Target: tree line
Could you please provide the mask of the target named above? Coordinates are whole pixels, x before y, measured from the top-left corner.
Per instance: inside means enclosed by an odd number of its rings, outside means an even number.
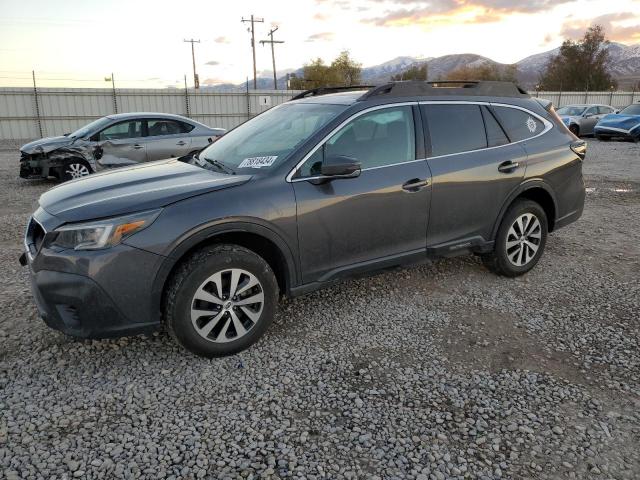
[[[609,72],[610,54],[607,47],[609,43],[601,26],[596,25],[589,28],[579,41],[565,40],[560,48],[559,53],[551,58],[540,74],[536,88],[549,91],[600,91],[618,87],[616,81]],[[351,58],[350,53],[345,50],[327,66],[320,57],[304,66],[302,76],[291,75],[289,89],[302,90],[332,86],[351,86],[361,84],[362,74],[362,65]],[[435,81],[455,81],[492,80],[517,82],[518,71],[516,65],[501,65],[493,63],[483,63],[478,65],[464,65],[453,70]],[[402,72],[391,77],[391,81],[428,80],[428,67],[426,63],[412,65]]]

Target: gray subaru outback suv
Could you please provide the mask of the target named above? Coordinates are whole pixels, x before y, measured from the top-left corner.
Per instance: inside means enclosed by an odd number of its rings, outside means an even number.
[[[475,253],[492,272],[511,277],[527,273],[540,260],[549,233],[580,218],[586,196],[581,172],[586,145],[567,130],[550,105],[531,97],[513,84],[492,82],[439,83],[399,82],[368,89],[322,89],[309,91],[244,123],[193,157],[165,160],[102,173],[60,185],[43,194],[26,230],[25,249],[20,261],[31,269],[32,289],[40,314],[49,326],[75,336],[95,338],[134,334],[165,326],[180,344],[200,356],[228,355],[249,347],[265,333],[275,314],[280,295],[298,296],[349,276],[438,257]]]

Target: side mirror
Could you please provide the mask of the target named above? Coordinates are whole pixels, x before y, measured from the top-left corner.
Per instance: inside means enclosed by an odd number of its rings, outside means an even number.
[[[595,114],[591,113],[586,113],[585,115],[584,113],[584,118],[590,118],[595,116]]]
[[[355,159],[356,158],[340,155],[326,157],[321,166],[321,174],[326,177],[333,178],[353,178],[359,176],[361,172],[361,163]]]

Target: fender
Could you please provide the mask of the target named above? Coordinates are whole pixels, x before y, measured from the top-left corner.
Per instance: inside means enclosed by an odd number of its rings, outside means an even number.
[[[159,312],[161,304],[161,298],[164,286],[172,270],[183,256],[190,250],[201,243],[222,234],[242,232],[255,234],[271,241],[280,251],[285,260],[288,281],[287,290],[298,284],[298,270],[294,255],[289,245],[273,227],[262,220],[255,218],[227,218],[200,225],[182,235],[169,248],[168,253],[163,253],[163,259],[152,285],[152,308]]]
[[[495,240],[496,235],[506,211],[516,198],[528,190],[536,188],[540,188],[546,191],[550,196],[554,205],[554,211],[557,212],[558,210],[557,202],[555,194],[551,186],[547,182],[540,178],[533,178],[529,179],[526,179],[511,192],[504,202],[492,229],[491,240]],[[552,219],[555,223],[556,218]]]

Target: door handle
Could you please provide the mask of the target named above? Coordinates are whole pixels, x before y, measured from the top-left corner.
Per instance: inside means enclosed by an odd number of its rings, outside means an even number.
[[[429,185],[429,179],[423,179],[415,178],[410,180],[409,180],[402,185],[402,189],[408,192],[416,192]]]
[[[505,161],[498,166],[498,170],[502,173],[510,173],[514,171],[515,169],[519,167],[519,162],[515,161]]]
[[[177,145],[182,146],[183,146],[187,143],[185,142],[181,140],[182,141],[177,142]]]
[[[133,147],[135,149],[140,149],[144,148],[144,145],[136,144],[134,144]]]

